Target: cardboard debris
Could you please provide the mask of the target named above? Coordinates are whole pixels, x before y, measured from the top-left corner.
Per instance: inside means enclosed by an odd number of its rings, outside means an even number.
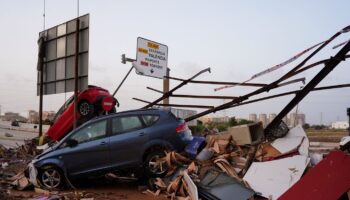
[[[165,160],[169,167],[169,173],[162,179],[154,180],[154,184],[157,189],[154,191],[159,190],[164,193],[171,199],[198,199],[198,188],[194,187],[198,184],[201,184],[206,173],[214,168],[221,174],[225,174],[230,180],[234,179],[236,181],[227,187],[221,186],[214,191],[221,191],[222,189],[226,192],[231,189],[240,187],[248,191],[250,197],[254,192],[248,188],[248,185],[242,178],[248,169],[252,161],[254,160],[257,149],[256,145],[238,145],[231,135],[226,132],[219,135],[209,135],[206,139],[207,146],[197,155],[196,160],[192,160],[182,155],[175,152],[167,152],[165,158],[160,158]],[[212,195],[209,190],[201,192],[208,196]],[[234,184],[239,184],[240,186],[234,186]],[[230,197],[236,194],[229,194]],[[187,155],[192,158],[192,155]],[[165,183],[166,189],[164,186]]]
[[[161,178],[156,178],[155,183],[156,186],[161,189],[165,189],[168,187],[166,185]]]
[[[262,144],[260,144],[255,156],[256,159],[260,161],[263,161],[272,160],[272,159],[282,155],[283,154],[279,151],[268,142]]]
[[[257,122],[259,123],[255,123],[237,126],[232,127],[228,128],[228,134],[232,136],[233,139],[237,144],[238,145],[255,144],[261,142],[262,138],[263,138],[264,132],[263,127],[261,122]]]
[[[309,163],[310,159],[305,156],[299,155],[295,156],[277,160],[262,162],[253,162],[247,172],[243,178],[250,185],[252,189],[258,193],[261,193],[262,197],[270,198],[273,200],[278,199],[280,195],[281,195],[297,182],[301,177],[306,168]]]
[[[214,160],[214,162],[222,171],[226,173],[230,176],[234,178],[239,178],[234,168],[233,167],[226,159],[222,158],[217,158],[219,159]]]
[[[35,187],[34,189],[35,193],[46,195],[48,195],[46,196],[50,195],[50,191]]]

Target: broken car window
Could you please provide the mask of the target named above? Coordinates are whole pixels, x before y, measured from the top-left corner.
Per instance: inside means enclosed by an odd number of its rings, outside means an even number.
[[[70,139],[73,139],[77,141],[78,143],[78,144],[94,140],[102,138],[106,135],[106,120],[102,120],[102,121],[97,122],[89,125],[83,128],[71,136]]]
[[[142,115],[142,117],[146,125],[149,126],[153,125],[157,120],[158,122],[159,116],[157,115]]]

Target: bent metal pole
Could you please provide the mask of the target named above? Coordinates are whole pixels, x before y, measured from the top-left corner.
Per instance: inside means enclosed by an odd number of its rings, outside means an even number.
[[[350,42],[348,42],[335,56],[330,58],[329,62],[326,63],[324,67],[300,92],[299,91],[296,95],[287,105],[272,121],[265,129],[265,133],[268,134],[270,130],[271,130],[277,127],[281,122],[282,118],[290,112],[307,94],[311,91],[337,66],[340,62],[345,60],[346,53],[347,54],[350,50]]]

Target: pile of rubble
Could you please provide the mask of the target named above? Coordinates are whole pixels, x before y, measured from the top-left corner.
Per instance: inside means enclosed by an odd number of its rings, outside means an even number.
[[[225,132],[207,136],[205,140],[196,138],[187,148],[195,147],[199,152],[186,151],[182,153],[166,152],[166,156],[158,159],[155,163],[161,168],[167,167],[167,174],[161,178],[153,178],[149,180],[149,189],[143,192],[157,196],[163,195],[170,199],[191,200],[201,200],[260,199],[284,199],[288,200],[295,199],[338,199],[340,196],[350,200],[350,175],[348,171],[350,164],[350,156],[338,151],[333,151],[323,158],[309,153],[309,141],[302,127],[298,126],[290,130],[283,137],[267,141],[264,136],[264,131],[261,123],[247,125],[232,127]],[[0,162],[1,166],[0,175],[1,179],[0,188],[0,199],[107,199],[98,194],[69,191],[65,192],[49,191],[33,186],[24,175],[24,170],[38,152],[32,142],[26,140],[26,144],[14,149],[7,149],[0,146]],[[28,188],[34,189],[34,193],[30,193],[26,196],[11,194],[10,188],[21,190]]]
[[[332,182],[324,181],[322,186],[313,184],[329,174],[329,168],[334,168],[334,159],[339,161],[337,164],[349,167],[350,157],[341,152],[337,151],[331,153],[323,160],[318,164],[312,168],[308,151],[309,143],[307,136],[300,125],[290,130],[284,137],[269,141],[264,140],[262,124],[253,124],[242,126],[229,128],[228,132],[223,132],[216,135],[211,135],[206,138],[206,145],[194,159],[185,154],[180,154],[173,152],[168,152],[165,158],[160,158],[159,163],[166,162],[169,167],[168,174],[163,178],[156,178],[151,181],[153,184],[147,192],[156,195],[163,194],[172,199],[204,200],[257,199],[299,199],[306,195],[299,191],[298,188],[307,188],[312,191],[319,186],[318,190],[323,189],[322,187],[332,186]],[[336,192],[332,196],[328,194],[329,199],[336,199],[346,192],[350,189],[350,174],[345,169],[343,176],[349,177],[344,182],[344,178],[341,178],[343,187]],[[316,179],[308,178],[309,173],[314,178],[314,174],[318,174]],[[334,182],[339,175],[333,175]],[[346,158],[342,161],[334,157]],[[311,194],[307,199],[315,199]],[[302,186],[298,186],[303,183],[303,179],[306,183]],[[319,170],[319,165],[324,168]],[[305,171],[309,171],[304,176]]]
[[[6,148],[0,145],[0,165],[1,163],[0,174],[1,179],[0,188],[0,199],[9,199],[8,193],[8,189],[14,187],[17,189],[22,190],[27,184],[28,180],[24,176],[24,171],[28,164],[37,154],[34,143],[30,140],[26,140],[23,145],[19,145],[15,148]],[[15,198],[14,196],[10,198]]]

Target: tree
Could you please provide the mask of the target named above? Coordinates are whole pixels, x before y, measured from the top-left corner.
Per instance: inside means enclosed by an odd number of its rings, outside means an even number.
[[[237,121],[236,121],[235,117],[231,117],[229,120],[229,126],[232,126],[230,127],[235,126],[237,125]]]
[[[305,129],[309,129],[310,128],[310,124],[306,123],[303,125],[304,130]]]

